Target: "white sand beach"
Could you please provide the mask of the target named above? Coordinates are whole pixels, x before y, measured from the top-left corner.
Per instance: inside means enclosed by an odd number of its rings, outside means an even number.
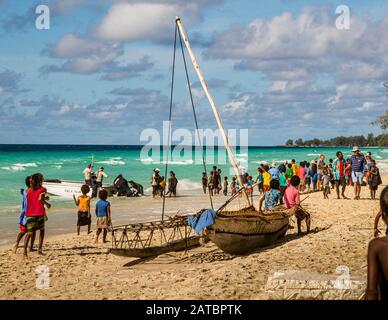
[[[312,220],[312,231],[309,235],[296,236],[296,228],[288,230],[284,239],[268,247],[259,249],[245,256],[232,256],[224,253],[210,242],[203,246],[184,252],[170,253],[129,266],[124,266],[137,259],[120,257],[107,253],[110,245],[94,244],[94,232],[88,236],[84,228],[80,237],[75,234],[76,217],[74,208],[52,209],[47,226],[47,240],[44,246],[45,255],[41,256],[34,252],[30,254],[27,261],[23,259],[21,247],[16,255],[12,253],[10,243],[0,248],[0,299],[88,299],[268,299],[269,295],[265,288],[269,276],[278,271],[294,271],[317,272],[324,275],[333,275],[338,265],[348,266],[351,276],[366,278],[366,255],[368,242],[372,238],[374,217],[378,211],[379,201],[369,199],[369,189],[364,186],[360,200],[337,200],[333,189],[329,200],[324,200],[322,192],[312,193],[304,204],[311,214]],[[112,199],[113,224],[119,224],[138,221],[143,217],[159,219],[161,200],[148,197],[139,199]],[[188,211],[208,207],[208,197],[203,195],[190,195],[167,200],[167,215],[177,210]],[[36,289],[36,268],[43,265],[49,267],[50,277],[50,287],[46,289]],[[216,207],[226,201],[223,195],[215,197]],[[346,195],[352,199],[354,189],[347,187]],[[12,230],[15,238],[18,231],[16,223]],[[380,228],[383,234],[385,229],[381,222]]]

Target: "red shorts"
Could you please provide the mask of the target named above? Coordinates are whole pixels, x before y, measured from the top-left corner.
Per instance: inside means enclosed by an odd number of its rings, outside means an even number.
[[[21,224],[19,226],[21,232],[27,232],[27,227]]]

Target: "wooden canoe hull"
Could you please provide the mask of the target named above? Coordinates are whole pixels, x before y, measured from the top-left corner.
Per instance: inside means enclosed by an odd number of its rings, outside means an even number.
[[[229,216],[225,215],[216,217],[215,222],[212,226],[208,227],[208,235],[211,241],[215,243],[224,252],[237,255],[244,254],[257,248],[269,245],[281,238],[284,237],[288,229],[290,216],[287,213],[280,212],[270,215],[264,215],[256,213],[256,215],[240,216]]]
[[[181,239],[177,240],[158,246],[152,246],[145,248],[110,248],[109,251],[111,253],[120,256],[128,257],[145,258],[171,252],[179,251],[184,250],[187,248],[191,248],[199,245],[199,241],[200,237],[196,236],[192,236],[185,239]]]
[[[229,216],[231,217],[223,216],[217,216],[215,220],[215,224],[212,225],[211,228],[219,232],[233,233],[247,235],[263,234],[272,233],[282,228],[289,223],[289,216],[284,214],[277,215],[272,215],[242,216]]]
[[[281,238],[285,236],[288,228],[288,223],[282,227],[282,228],[271,233],[259,234],[241,234],[222,232],[218,232],[213,229],[208,229],[208,235],[211,241],[217,245],[221,250],[227,253],[236,255],[240,255],[244,254],[261,247],[264,247],[273,243]]]

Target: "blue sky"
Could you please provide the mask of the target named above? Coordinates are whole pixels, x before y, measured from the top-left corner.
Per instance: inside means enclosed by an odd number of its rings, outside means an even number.
[[[369,124],[376,116],[385,113],[387,102],[383,82],[388,80],[388,36],[388,3],[382,0],[322,1],[283,0],[263,1],[199,0],[195,1],[161,0],[141,1],[85,0],[20,1],[0,0],[0,103],[2,114],[0,121],[0,143],[134,144],[138,144],[141,131],[146,128],[160,129],[168,116],[174,20],[176,14],[181,17],[208,84],[227,128],[249,129],[249,145],[275,145],[284,143],[287,138],[328,138],[339,135],[379,134],[379,129]],[[193,129],[194,125],[181,58],[178,54],[173,119],[173,127]],[[190,64],[190,75],[200,128],[216,128],[216,124]],[[50,9],[50,30],[35,29],[35,7],[45,3]],[[347,5],[350,9],[350,30],[338,30],[334,24],[338,16],[335,12],[337,5]]]

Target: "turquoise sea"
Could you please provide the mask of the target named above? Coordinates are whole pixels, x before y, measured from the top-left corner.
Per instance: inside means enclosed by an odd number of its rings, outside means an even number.
[[[141,147],[131,146],[88,146],[52,145],[0,145],[0,215],[15,213],[18,209],[20,201],[19,190],[24,184],[25,176],[38,172],[42,172],[46,179],[52,179],[83,180],[82,172],[86,165],[93,160],[95,167],[104,166],[106,172],[109,176],[104,182],[112,182],[118,174],[122,174],[125,178],[134,180],[144,185],[146,191],[150,186],[150,179],[153,168],[159,167],[163,176],[165,167],[163,160],[150,154],[142,156]],[[329,159],[335,157],[336,148],[296,148],[274,147],[251,147],[245,151],[237,152],[237,158],[242,166],[250,173],[254,175],[259,164],[264,163],[281,162],[287,160],[294,159],[298,162],[305,160],[311,161],[316,158],[322,153]],[[175,155],[170,159],[169,170],[173,170],[179,179],[178,192],[200,189],[201,174],[203,169],[200,153],[191,152],[181,152]],[[231,176],[230,168],[226,159],[225,150],[207,150],[207,168],[210,172],[213,163],[223,170],[223,175]],[[363,148],[362,152],[371,151],[379,166],[382,171],[388,171],[388,148]],[[67,200],[52,197],[51,201],[56,204]],[[351,154],[351,149],[341,148],[347,158]]]

